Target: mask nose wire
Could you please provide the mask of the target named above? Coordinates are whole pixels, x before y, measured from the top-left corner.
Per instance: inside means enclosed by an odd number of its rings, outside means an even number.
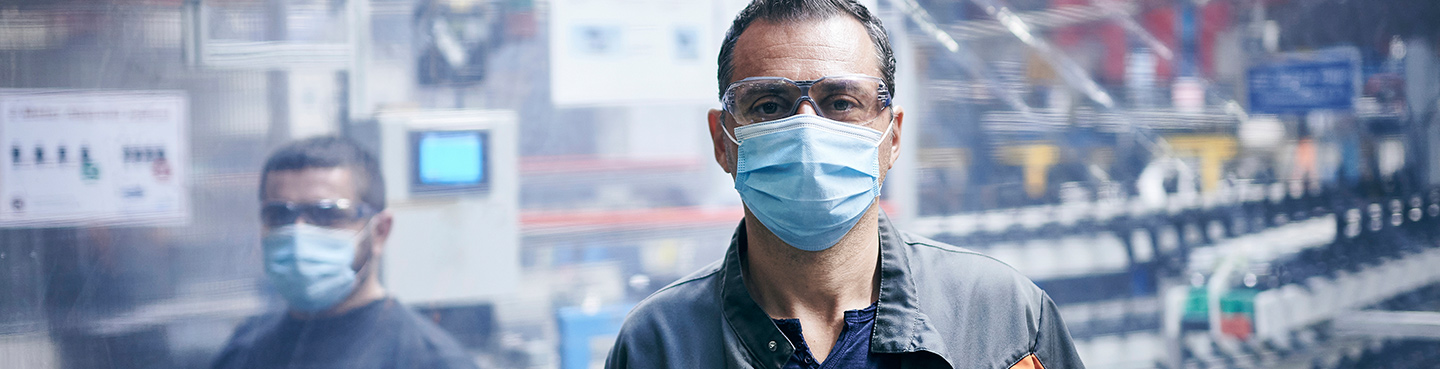
[[[879,138],[877,144],[882,143],[883,141],[893,130],[895,119],[893,112],[886,129]],[[730,130],[724,128],[722,120],[722,131],[729,140],[736,145],[741,145],[738,141],[730,132]],[[802,102],[809,97],[801,97]],[[797,106],[796,111],[798,112],[799,103]]]

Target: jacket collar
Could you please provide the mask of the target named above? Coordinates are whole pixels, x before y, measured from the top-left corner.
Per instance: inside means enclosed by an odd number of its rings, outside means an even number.
[[[877,353],[902,353],[927,351],[937,354],[945,352],[944,342],[929,322],[926,314],[920,310],[919,299],[909,268],[909,250],[903,237],[882,211],[879,216],[879,240],[881,252],[879,298],[875,325],[871,340],[871,351]],[[729,331],[726,335],[727,350],[740,356],[731,356],[742,362],[752,362],[766,368],[781,368],[794,351],[794,347],[769,317],[750,296],[743,280],[744,251],[747,245],[745,224],[743,220],[737,228],[725,257],[721,273],[723,277],[720,290],[724,319]]]

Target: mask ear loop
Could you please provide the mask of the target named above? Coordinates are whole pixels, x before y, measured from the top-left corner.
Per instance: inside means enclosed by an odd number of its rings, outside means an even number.
[[[882,135],[877,143],[877,150],[879,145],[883,145],[884,140],[890,133],[893,129],[895,120],[895,116],[892,111],[892,116],[886,130]],[[883,189],[883,182],[877,182],[877,190]],[[876,160],[879,160],[878,155]],[[878,196],[877,199],[878,202]]]
[[[888,136],[893,129],[895,121],[895,116],[892,112],[892,117],[888,123],[887,128],[879,139],[880,142],[876,144],[883,143],[884,139]]]
[[[723,115],[721,119],[722,131],[726,136],[731,141],[737,146],[741,144],[736,139],[724,125],[724,119]],[[726,111],[725,114],[729,114]]]
[[[367,279],[371,277],[366,273],[370,270],[374,260],[374,255],[373,251],[366,250],[366,258],[358,270],[355,270],[357,276]],[[365,226],[360,232],[361,240],[354,242],[357,252],[363,241],[368,238],[372,238],[371,232],[375,217],[373,215],[367,222]],[[355,288],[359,288],[359,283],[364,281],[357,280]]]

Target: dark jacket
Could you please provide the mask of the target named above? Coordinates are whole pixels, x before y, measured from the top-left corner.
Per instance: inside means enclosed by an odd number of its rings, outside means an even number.
[[[275,312],[250,319],[237,328],[230,341],[211,366],[215,369],[395,369],[418,368],[441,369],[477,369],[473,359],[454,338],[430,321],[392,298],[376,301],[338,316],[303,320],[294,318],[286,312]]]
[[[883,213],[878,221],[881,254],[878,310],[870,347],[873,353],[900,354],[904,368],[1018,368],[1075,369],[1084,368],[1052,300],[1037,286],[1013,268],[989,256],[896,230]],[[795,347],[750,296],[741,279],[746,230],[741,222],[723,259],[662,289],[638,304],[626,319],[605,365],[609,368],[781,368]]]

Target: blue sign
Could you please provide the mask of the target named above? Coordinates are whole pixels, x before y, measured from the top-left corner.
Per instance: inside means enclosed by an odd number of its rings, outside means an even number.
[[[1312,110],[1351,110],[1358,93],[1358,58],[1336,53],[1310,55],[1306,57],[1294,57],[1252,67],[1248,72],[1250,109],[1252,113],[1280,114],[1285,113],[1303,113]]]

